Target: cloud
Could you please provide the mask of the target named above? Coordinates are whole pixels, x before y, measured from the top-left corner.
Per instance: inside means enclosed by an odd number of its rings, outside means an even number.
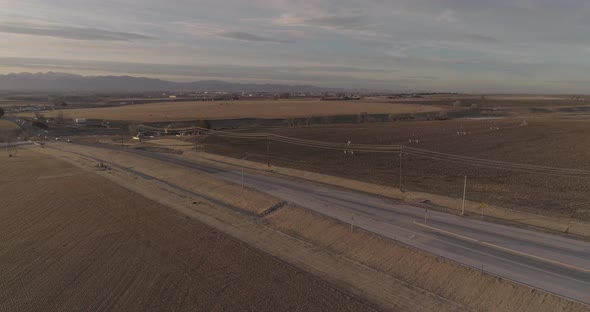
[[[260,42],[266,42],[283,43],[287,43],[290,41],[281,40],[263,36],[258,35],[244,32],[232,31],[225,31],[221,32],[215,33],[216,36],[224,38],[240,40]]]
[[[311,67],[302,67],[302,69],[308,72],[338,72],[361,73],[392,73],[398,71],[395,69],[386,69],[364,68],[357,67],[341,66],[315,66]],[[290,70],[293,70],[299,67],[286,67]]]
[[[242,26],[241,31],[235,31],[236,27],[227,27],[227,25],[202,21],[178,21],[173,23],[179,26],[186,32],[192,35],[201,36],[211,36],[230,39],[257,42],[290,43],[290,40],[278,39],[268,36],[257,34],[258,29],[254,28],[245,28]]]
[[[0,24],[0,32],[4,33],[21,34],[39,36],[63,38],[63,39],[84,40],[111,41],[129,41],[136,40],[153,39],[153,37],[140,34],[124,32],[116,32],[93,28],[76,27],[68,26],[40,26],[30,25],[8,24]]]
[[[495,37],[488,35],[473,33],[471,33],[466,35],[466,38],[471,40],[471,41],[483,43],[493,43],[498,41],[499,40]]]
[[[405,78],[411,79],[424,80],[436,80],[440,79],[439,77],[423,75],[417,75],[415,76],[406,76]]]
[[[41,0],[0,0],[4,4],[0,13],[0,32],[35,35],[40,37],[10,36],[2,33],[2,56],[41,58],[103,60],[112,64],[98,64],[88,61],[67,64],[54,60],[41,63],[33,61],[11,67],[0,59],[0,71],[14,71],[20,68],[46,70],[51,68],[96,73],[134,73],[151,76],[162,75],[181,79],[199,77],[238,79],[242,77],[269,82],[286,79],[297,79],[301,82],[328,79],[334,83],[350,84],[350,78],[357,79],[359,86],[385,85],[402,79],[408,88],[427,89],[486,90],[493,92],[522,88],[522,92],[543,89],[584,91],[584,86],[573,82],[585,79],[590,68],[590,18],[590,2],[586,0],[494,0],[374,0],[364,1],[342,0],[216,0],[182,1],[176,5],[154,0],[125,1],[75,0],[57,0],[61,5]],[[549,77],[555,82],[545,82],[542,77]],[[277,44],[296,40],[296,44]],[[53,37],[73,39],[56,41]],[[119,43],[133,40],[133,45]],[[130,66],[126,62],[144,63]],[[428,75],[440,79],[425,79]],[[216,64],[234,64],[230,67]],[[180,65],[158,65],[173,63]]]
[[[443,11],[441,14],[436,17],[436,21],[440,22],[453,23],[457,21],[457,20],[453,11],[446,9],[448,10]]]
[[[554,84],[558,84],[575,85],[588,85],[590,82],[589,80],[549,80],[551,81],[546,81],[546,82]]]
[[[303,22],[310,25],[329,27],[337,28],[350,29],[364,29],[370,25],[367,21],[367,17],[363,15],[346,15],[342,16],[334,15],[330,15],[326,16],[314,17],[303,19]]]
[[[274,20],[276,24],[287,26],[296,26],[317,27],[337,29],[358,30],[363,30],[368,28],[372,25],[366,15],[362,14],[320,15],[310,17],[306,17],[290,14],[283,14],[278,18]]]

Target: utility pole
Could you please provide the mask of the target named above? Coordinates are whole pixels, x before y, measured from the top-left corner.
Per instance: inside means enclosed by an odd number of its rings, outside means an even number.
[[[351,233],[353,233],[354,221],[354,215],[352,215],[351,218]]]
[[[268,136],[267,139],[267,163],[268,167],[272,166],[270,164],[270,136]]]
[[[400,148],[399,163],[399,188],[403,193],[402,176],[402,167],[403,149],[403,144]]]
[[[241,180],[242,188],[242,192],[243,194],[244,184],[244,167],[242,167],[241,170]],[[249,156],[247,156],[241,159],[242,161],[246,160]]]
[[[466,191],[467,179],[467,175],[465,175],[464,184],[463,195],[462,206],[461,215],[463,216],[465,212],[465,205]]]

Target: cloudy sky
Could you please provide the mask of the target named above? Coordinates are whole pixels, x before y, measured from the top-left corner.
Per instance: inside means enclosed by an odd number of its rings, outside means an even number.
[[[306,0],[166,0],[0,0],[0,73],[56,71],[92,75],[110,74],[155,77],[178,81],[209,79],[259,83],[311,84],[328,87],[364,87],[373,89],[478,92],[502,92],[587,93],[590,85],[590,0]]]

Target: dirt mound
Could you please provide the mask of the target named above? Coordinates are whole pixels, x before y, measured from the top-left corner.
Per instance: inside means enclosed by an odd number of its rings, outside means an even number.
[[[22,131],[22,129],[13,123],[9,121],[5,120],[0,120],[0,143],[8,142],[12,142],[15,141]]]

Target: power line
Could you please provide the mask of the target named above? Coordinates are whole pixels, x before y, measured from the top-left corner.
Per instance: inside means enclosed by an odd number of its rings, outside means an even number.
[[[237,139],[258,139],[267,141],[267,149],[271,141],[313,148],[344,151],[349,150],[356,152],[373,153],[394,153],[400,155],[400,161],[403,154],[441,161],[487,168],[494,169],[508,170],[525,173],[530,173],[564,177],[590,177],[590,171],[578,169],[561,168],[506,162],[445,153],[399,145],[357,144],[317,141],[290,137],[266,133],[241,133],[235,132],[214,130],[196,127],[188,128],[168,129],[168,132],[173,131],[199,131],[207,133],[214,136]],[[140,125],[140,128],[150,131],[162,131],[161,128]],[[401,184],[401,172],[400,174],[400,186]]]

